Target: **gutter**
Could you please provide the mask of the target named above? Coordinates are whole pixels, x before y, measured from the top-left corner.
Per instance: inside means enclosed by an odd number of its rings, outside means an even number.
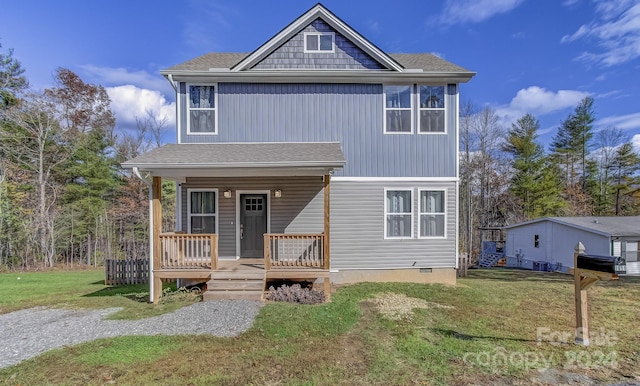
[[[235,81],[242,82],[259,80],[266,83],[279,83],[308,82],[315,83],[354,82],[354,78],[363,83],[379,83],[410,79],[422,81],[461,82],[466,84],[476,73],[470,71],[466,72],[446,71],[430,72],[406,70],[402,72],[382,71],[366,71],[357,70],[336,72],[335,70],[314,71],[304,70],[297,71],[289,69],[285,74],[281,71],[261,70],[234,72],[227,69],[212,69],[210,70],[174,70],[170,71],[164,70],[159,72],[168,78],[179,77],[183,81],[195,80],[205,77],[209,78],[214,77],[223,81]]]
[[[154,289],[153,256],[154,251],[153,228],[153,198],[152,183],[142,176],[137,166],[134,166],[132,169],[133,174],[147,185],[149,189],[149,249],[149,256],[150,261],[149,270],[149,286],[150,290],[149,301],[151,303],[153,302],[154,294]]]

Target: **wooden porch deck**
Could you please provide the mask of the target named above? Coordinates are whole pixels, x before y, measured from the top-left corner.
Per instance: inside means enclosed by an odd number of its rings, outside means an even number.
[[[154,278],[151,290],[154,304],[160,300],[163,278],[199,279],[208,280],[207,290],[204,295],[204,300],[223,299],[251,299],[262,300],[267,280],[272,279],[323,279],[325,294],[329,299],[331,289],[329,276],[330,260],[330,174],[323,176],[323,199],[324,203],[323,232],[315,234],[264,234],[264,259],[219,260],[218,251],[218,234],[186,234],[182,232],[162,233],[162,178],[153,175],[151,215],[152,219],[153,270]]]
[[[156,278],[202,279],[207,281],[207,289],[203,294],[203,300],[241,299],[246,300],[262,300],[267,285],[267,281],[271,279],[310,280],[324,279],[324,292],[329,300],[331,289],[328,269],[301,266],[289,267],[272,267],[266,270],[264,258],[242,258],[238,260],[218,260],[216,270],[208,268],[167,268],[153,271]]]

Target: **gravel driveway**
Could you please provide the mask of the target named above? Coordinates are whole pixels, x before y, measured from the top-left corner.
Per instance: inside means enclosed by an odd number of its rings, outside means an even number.
[[[104,320],[105,317],[119,310],[115,308],[96,310],[78,310],[52,309],[40,307],[0,315],[0,368],[8,367],[52,349],[102,338],[129,335],[145,335],[208,334],[224,337],[235,336],[247,330],[252,324],[262,305],[261,302],[237,300],[201,302],[182,308],[172,313],[140,320]]]

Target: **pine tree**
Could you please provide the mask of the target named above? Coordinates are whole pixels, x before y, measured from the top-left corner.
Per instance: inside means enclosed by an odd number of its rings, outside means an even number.
[[[625,211],[624,199],[630,197],[638,190],[637,186],[640,180],[636,173],[640,170],[640,155],[634,151],[632,142],[627,142],[617,149],[612,165],[613,167],[613,186],[615,194],[614,203],[615,201],[615,215],[622,215]]]
[[[595,119],[595,115],[593,107],[594,102],[593,98],[588,96],[581,100],[573,112],[562,123],[551,144],[554,162],[561,168],[564,182],[564,193],[570,205],[570,213],[584,215],[591,214],[593,198],[589,193],[595,193],[593,189],[588,189],[590,175],[589,170],[590,166],[587,158],[592,137],[592,125]]]
[[[513,162],[512,166],[514,171],[510,188],[513,194],[521,200],[523,214],[527,219],[548,215],[557,215],[564,204],[560,196],[560,188],[557,170],[548,160],[544,153],[543,147],[537,142],[537,132],[539,128],[539,122],[531,114],[527,114],[513,124],[511,129],[508,133],[503,149],[513,157]]]

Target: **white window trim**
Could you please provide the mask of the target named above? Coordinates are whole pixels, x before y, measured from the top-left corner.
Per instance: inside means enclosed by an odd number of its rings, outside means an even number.
[[[215,216],[215,226],[216,234],[220,233],[219,232],[219,202],[220,198],[218,193],[218,189],[214,188],[187,188],[187,206],[186,210],[187,216],[187,233],[190,234],[192,233],[191,226],[191,219],[194,215],[191,212],[191,192],[215,192],[215,213],[202,215],[203,214],[196,214],[195,216],[204,217],[208,217]]]
[[[408,84],[404,83],[402,84],[383,84],[383,96],[382,100],[383,106],[383,130],[384,134],[401,135],[410,135],[414,133],[415,121],[414,103],[415,95],[415,84]],[[387,108],[386,103],[386,86],[406,86],[408,85],[411,89],[411,95],[410,100],[411,106],[408,108]],[[411,130],[407,132],[387,131],[387,109],[397,111],[411,111]]]
[[[414,225],[414,209],[415,205],[414,196],[414,188],[410,187],[400,187],[396,188],[390,187],[385,187],[384,190],[383,202],[384,210],[383,208],[384,216],[383,220],[384,228],[384,239],[393,240],[402,240],[413,239],[414,237],[415,226]],[[410,214],[411,218],[411,229],[410,236],[388,236],[387,231],[387,215],[405,215],[408,213],[391,213],[387,212],[387,191],[409,191],[411,195],[410,197],[411,205],[411,210]]]
[[[335,32],[304,32],[303,36],[304,42],[303,41],[304,47],[304,53],[335,53]],[[331,50],[320,50],[320,36],[324,35],[332,37],[332,46]],[[309,50],[307,47],[307,36],[311,35],[318,36],[318,50]]]
[[[218,100],[218,82],[212,83],[186,83],[185,97],[185,101],[186,121],[187,126],[186,135],[218,135],[218,111],[219,107]],[[190,108],[190,103],[189,99],[190,95],[190,86],[214,86],[214,108]],[[190,117],[191,119],[190,110],[214,110],[214,123],[215,127],[213,132],[191,132],[190,123]]]
[[[446,188],[441,188],[435,187],[433,188],[418,188],[417,204],[418,220],[418,235],[417,233],[419,239],[447,239],[447,213],[448,191]],[[421,236],[422,232],[421,231],[421,216],[424,215],[430,215],[428,214],[444,215],[444,229],[443,236]],[[421,201],[421,193],[426,191],[427,192],[438,191],[442,191],[444,195],[443,213],[435,212],[422,212],[420,207]]]
[[[447,117],[447,96],[448,86],[439,84],[416,84],[416,92],[417,118],[416,132],[420,135],[446,135],[448,130]],[[420,86],[444,87],[444,108],[422,108],[420,105]],[[420,114],[422,110],[427,111],[444,111],[444,131],[440,132],[424,132],[420,131],[420,124],[421,114]]]

